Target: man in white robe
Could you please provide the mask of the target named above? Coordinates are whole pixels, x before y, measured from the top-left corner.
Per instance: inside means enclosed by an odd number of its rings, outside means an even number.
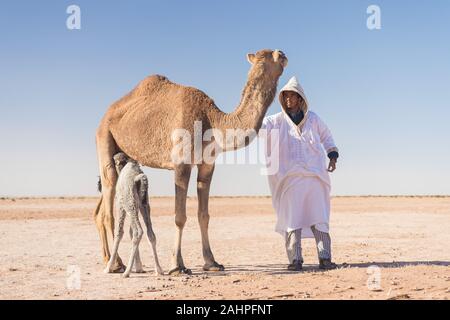
[[[267,139],[266,157],[272,161],[276,157],[278,161],[278,170],[273,174],[268,175],[269,184],[272,196],[272,202],[277,215],[276,231],[284,236],[289,263],[288,270],[301,271],[303,262],[301,244],[301,238],[315,238],[319,260],[319,267],[326,270],[334,269],[338,266],[331,261],[331,240],[329,234],[330,196],[330,180],[329,173],[335,170],[339,154],[330,131],[323,121],[313,112],[309,110],[308,101],[302,88],[294,76],[280,91],[279,98],[282,109],[280,113],[264,118],[262,129],[266,129]],[[327,168],[326,161],[326,154],[330,160]]]

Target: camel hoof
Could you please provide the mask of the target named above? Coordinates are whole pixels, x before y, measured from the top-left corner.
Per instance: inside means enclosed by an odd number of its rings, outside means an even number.
[[[192,271],[191,270],[184,267],[177,267],[169,271],[169,275],[179,275],[183,274],[188,275],[192,275]]]
[[[134,272],[137,273],[145,273],[144,268],[143,270],[143,265],[141,264],[135,264],[134,268]]]
[[[123,273],[122,276],[124,278],[129,278],[130,274],[129,276],[129,273]]]
[[[123,265],[117,265],[119,266],[115,266],[113,270],[112,269],[111,273],[123,273],[126,269],[127,268]]]
[[[106,274],[112,273],[110,272],[112,271],[108,268],[106,268],[102,271]]]
[[[209,271],[214,272],[223,271],[225,270],[224,266],[217,263],[218,262],[214,262],[211,264],[206,264],[203,266],[203,270],[205,271]]]

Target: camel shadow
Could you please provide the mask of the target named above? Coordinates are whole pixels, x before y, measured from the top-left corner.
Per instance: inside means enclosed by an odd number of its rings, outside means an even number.
[[[303,264],[303,271],[291,271],[287,270],[287,264],[262,264],[258,265],[235,265],[226,267],[226,271],[216,272],[205,272],[200,268],[193,268],[193,275],[204,275],[206,274],[211,277],[229,276],[234,274],[257,273],[265,275],[289,275],[307,273],[319,273],[330,272],[328,271],[319,269],[318,264]],[[450,261],[405,261],[383,262],[377,262],[358,263],[346,263],[338,264],[338,270],[343,270],[353,268],[368,268],[372,266],[376,266],[380,268],[400,268],[410,266],[450,266]]]

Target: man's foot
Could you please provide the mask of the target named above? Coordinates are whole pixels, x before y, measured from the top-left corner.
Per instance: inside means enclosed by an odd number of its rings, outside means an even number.
[[[334,263],[330,260],[332,259],[319,259],[319,269],[326,270],[332,270],[337,268],[338,267],[337,264]]]
[[[302,262],[297,260],[294,260],[292,264],[289,264],[287,269],[290,271],[301,271],[302,269]]]

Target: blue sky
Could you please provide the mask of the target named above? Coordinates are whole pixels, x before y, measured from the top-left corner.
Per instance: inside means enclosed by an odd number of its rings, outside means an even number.
[[[222,110],[230,113],[238,103],[249,67],[245,55],[263,48],[282,49],[289,58],[289,65],[280,80],[279,88],[294,74],[298,77],[308,96],[312,109],[324,119],[332,131],[341,153],[337,171],[332,174],[332,195],[365,194],[450,194],[450,141],[450,2],[445,0],[421,1],[199,1],[27,1],[19,0],[0,3],[0,133],[2,150],[0,164],[0,196],[95,195],[98,171],[94,137],[96,127],[109,105],[126,93],[147,75],[159,73],[178,83],[197,87],[211,96]],[[266,177],[259,175],[259,165],[217,165],[211,191],[212,195],[269,194]],[[173,173],[163,170],[145,169],[149,176],[151,195],[173,195]],[[71,3],[81,7],[81,30],[68,30],[66,9]],[[367,30],[367,6],[375,4],[381,7],[381,30]],[[280,105],[275,100],[267,114],[279,113]],[[195,184],[191,183],[191,195],[195,194]]]

